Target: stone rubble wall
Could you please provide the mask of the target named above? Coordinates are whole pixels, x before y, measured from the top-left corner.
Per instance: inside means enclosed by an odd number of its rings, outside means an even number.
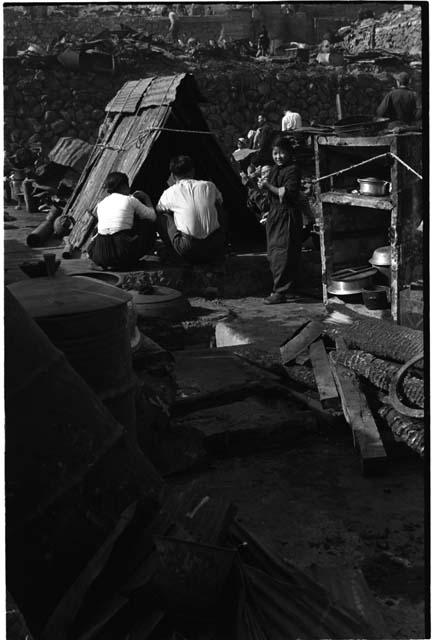
[[[375,25],[375,48],[388,49],[392,51],[414,55],[420,55],[422,50],[422,40],[421,7],[413,7],[412,9],[404,11],[394,11],[386,13],[378,20],[368,19],[354,25],[354,30],[345,37],[344,42],[347,49],[350,53],[360,53],[366,51],[370,48],[372,27]]]
[[[26,144],[41,144],[45,151],[49,151],[61,136],[78,137],[90,143],[95,143],[98,130],[104,118],[104,107],[123,83],[141,77],[138,71],[113,77],[91,73],[85,74],[61,69],[48,71],[26,69],[6,64],[4,69],[5,109],[5,149],[9,153]],[[251,66],[250,71],[202,71],[195,74],[201,92],[208,101],[200,106],[210,126],[228,155],[235,148],[237,138],[256,126],[256,116],[263,111],[275,128],[279,128],[284,110],[288,108],[300,113],[304,123],[332,124],[337,118],[336,102],[337,72],[321,68],[311,71],[284,71],[255,69]],[[341,95],[343,116],[374,113],[379,102],[387,91],[395,84],[390,74],[383,74],[379,77],[367,74],[344,74],[341,83]]]

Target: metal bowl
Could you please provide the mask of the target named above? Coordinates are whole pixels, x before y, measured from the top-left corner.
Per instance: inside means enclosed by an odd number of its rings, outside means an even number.
[[[383,246],[385,247],[380,247],[375,250],[372,256],[368,262],[374,266],[384,266],[389,267],[391,264],[391,246]]]
[[[377,272],[375,268],[362,267],[362,268],[345,269],[332,274],[328,288],[328,292],[332,294],[341,296],[346,295],[350,295],[362,293],[363,290],[373,286],[375,277]]]

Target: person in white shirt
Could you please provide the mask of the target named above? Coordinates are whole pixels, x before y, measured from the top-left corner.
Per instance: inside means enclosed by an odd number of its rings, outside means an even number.
[[[192,160],[189,156],[179,156],[172,159],[170,163],[170,171],[175,183],[163,192],[156,207],[158,215],[157,223],[158,233],[169,249],[173,250],[175,254],[192,263],[212,262],[223,257],[225,246],[225,234],[220,223],[222,211],[222,196],[213,182],[194,179],[195,172]]]
[[[156,219],[156,214],[148,195],[141,191],[137,191],[131,196],[128,179],[124,173],[113,172],[108,175],[104,186],[109,195],[96,205],[97,227],[97,234],[92,240],[87,250],[89,257],[97,264],[105,268],[126,269],[136,265],[138,261],[143,255],[152,253],[154,246],[156,231],[155,223]]]
[[[300,114],[289,110],[287,110],[284,115],[282,119],[282,131],[288,131],[297,129],[302,127],[302,122]]]

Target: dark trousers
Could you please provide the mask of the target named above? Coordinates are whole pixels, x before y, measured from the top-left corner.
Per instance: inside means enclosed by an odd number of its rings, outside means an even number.
[[[222,229],[219,228],[204,239],[198,239],[183,233],[177,229],[172,215],[168,213],[162,213],[158,215],[157,224],[158,233],[167,247],[174,250],[175,254],[194,264],[207,263],[219,260],[224,257],[225,247],[225,235]]]
[[[98,234],[92,243],[88,246],[87,251],[90,259],[98,265],[105,268],[120,269],[126,269],[134,267],[140,258],[144,255],[153,253],[155,244],[156,228],[154,223],[148,220],[136,220],[131,230],[121,231],[111,235],[102,235]]]
[[[300,264],[302,241],[302,220],[301,211],[293,209],[281,209],[270,211],[266,224],[268,258],[273,277],[273,290],[275,293],[286,294],[293,288],[297,277]]]

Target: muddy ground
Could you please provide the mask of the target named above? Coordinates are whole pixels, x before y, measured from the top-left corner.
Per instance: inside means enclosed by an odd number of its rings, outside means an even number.
[[[352,446],[352,438],[347,426],[347,431],[315,435],[302,443],[300,448],[216,460],[207,471],[170,480],[174,486],[185,487],[193,482],[199,489],[215,489],[229,496],[238,508],[238,515],[245,524],[274,544],[282,556],[304,568],[314,564],[343,567],[350,566],[361,568],[385,618],[391,638],[425,638],[424,600],[425,586],[424,559],[424,468],[418,458],[409,456],[391,461],[385,476],[368,478],[361,476],[358,456]]]

